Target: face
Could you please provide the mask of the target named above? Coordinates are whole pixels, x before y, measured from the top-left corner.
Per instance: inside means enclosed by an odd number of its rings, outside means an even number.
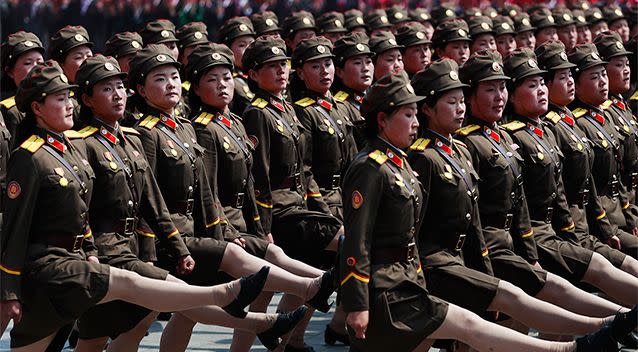
[[[591,30],[592,37],[596,37],[597,35],[601,33],[609,30],[607,23],[604,21],[599,21],[590,26],[590,32]]]
[[[454,41],[445,45],[439,56],[442,57],[447,57],[456,61],[459,66],[461,66],[466,62],[470,55],[469,42],[465,41]]]
[[[492,81],[479,82],[474,92],[470,97],[469,100],[472,116],[491,123],[497,122],[501,119],[508,97],[505,80],[492,80]]]
[[[70,90],[66,89],[61,91],[50,94],[45,98],[44,102],[32,102],[31,107],[36,117],[37,125],[41,127],[57,133],[61,133],[73,127],[73,106],[70,95]]]
[[[328,92],[334,80],[335,68],[331,58],[320,58],[322,59],[311,60],[303,64],[297,71],[300,77],[304,82],[308,90],[324,95]]]
[[[155,68],[147,74],[144,85],[138,85],[138,92],[145,100],[147,104],[160,110],[167,113],[172,114],[174,107],[179,103],[181,96],[181,80],[177,68],[172,65],[163,65]]]
[[[556,27],[547,27],[538,31],[535,36],[536,40],[536,46],[539,46],[545,42],[549,40],[557,40],[559,39],[557,33]]]
[[[528,77],[517,87],[515,89],[510,99],[516,113],[532,118],[537,118],[542,114],[546,112],[548,108],[548,90],[543,78],[539,75],[535,75]]]
[[[186,66],[188,63],[188,58],[193,51],[199,46],[197,45],[193,45],[183,48],[183,49],[180,61],[183,66]]]
[[[575,84],[570,69],[562,69],[555,71],[552,80],[548,82],[549,99],[553,103],[559,106],[566,106],[574,100],[575,96]]]
[[[630,37],[630,31],[628,23],[629,22],[625,19],[621,19],[614,21],[609,27],[610,30],[619,34],[623,42],[624,43],[628,42]]]
[[[328,39],[334,44],[335,42],[343,37],[344,33],[323,33],[322,35],[326,38]]]
[[[359,92],[363,92],[372,84],[374,67],[371,57],[368,55],[359,55],[347,59],[343,68],[337,68],[336,72],[337,76],[341,79],[344,85]]]
[[[228,67],[222,66],[214,66],[200,78],[199,83],[194,88],[194,92],[201,99],[204,104],[211,106],[223,111],[226,109],[233,99],[235,86],[231,71]]]
[[[579,44],[588,43],[592,41],[592,34],[589,27],[587,26],[579,26],[581,27],[577,27],[577,43]]]
[[[576,46],[578,36],[576,26],[573,24],[569,25],[560,27],[557,31],[558,39],[564,44],[566,48],[566,52],[568,52]]]
[[[620,94],[626,92],[630,87],[630,77],[631,71],[629,63],[629,60],[627,56],[617,56],[619,57],[614,57],[608,60],[609,62],[606,66],[609,82],[609,89],[612,94]]]
[[[598,65],[583,71],[578,78],[576,82],[576,95],[578,99],[586,103],[596,106],[602,104],[608,97],[609,88],[608,87],[608,78],[605,66],[601,65]]]
[[[124,72],[128,73],[130,69],[130,63],[133,58],[136,54],[130,54],[128,55],[122,56],[117,59],[119,65],[122,72]]]
[[[496,42],[494,36],[490,33],[484,33],[475,37],[471,45],[471,52],[475,52],[481,50],[487,49],[492,50],[497,50]]]
[[[517,48],[515,39],[513,35],[508,34],[504,34],[496,37],[496,48],[501,55],[505,57],[512,52]]]
[[[431,129],[444,135],[451,134],[462,126],[466,109],[464,97],[462,89],[458,88],[450,91],[441,96],[437,101],[433,108],[423,104],[423,112],[428,118],[428,127]]]
[[[306,39],[315,37],[316,35],[315,31],[312,29],[304,29],[297,31],[292,38],[290,38],[286,39],[286,43],[293,52],[298,45],[302,41]]]
[[[179,50],[177,46],[177,42],[173,41],[174,42],[171,42],[161,43],[168,48],[171,52],[172,57],[176,60],[178,59],[179,55]]]
[[[31,50],[23,52],[18,58],[12,68],[7,68],[7,73],[9,77],[13,80],[16,86],[19,86],[20,83],[32,68],[38,64],[44,62],[43,57],[39,50]]]
[[[82,99],[83,103],[92,110],[93,114],[106,122],[114,122],[119,120],[124,115],[127,97],[126,91],[122,79],[118,77],[113,77],[98,82],[93,87],[92,95],[83,94]]]
[[[535,48],[536,43],[536,39],[532,31],[526,31],[524,32],[518,33],[515,37],[517,48],[528,48],[532,50],[536,49]]]
[[[406,71],[411,74],[418,72],[425,68],[431,61],[432,53],[428,44],[422,44],[418,45],[411,46],[405,49],[403,56],[404,66]]]
[[[379,113],[377,117],[379,132],[379,136],[383,138],[398,148],[402,149],[410,146],[416,138],[418,131],[419,123],[417,117],[417,106],[415,102],[398,107],[390,116],[384,113]]]
[[[424,32],[428,41],[431,41],[434,31],[434,28],[431,22],[425,22],[423,23],[422,23],[425,28]]]
[[[260,88],[274,95],[279,95],[286,89],[290,72],[290,68],[285,60],[281,60],[277,61],[271,62],[265,64],[257,70],[250,70],[250,77],[257,83]]]
[[[404,65],[402,55],[399,49],[390,49],[377,56],[374,65],[374,76],[375,80],[379,79],[382,77],[395,70],[404,68]]]
[[[233,53],[235,66],[242,69],[242,60],[244,53],[247,48],[255,39],[251,36],[240,36],[234,40],[230,47],[230,48]]]
[[[86,58],[93,56],[91,48],[87,45],[81,45],[70,50],[65,58],[63,63],[60,64],[65,74],[70,82],[75,82],[75,77],[80,65],[84,62]]]

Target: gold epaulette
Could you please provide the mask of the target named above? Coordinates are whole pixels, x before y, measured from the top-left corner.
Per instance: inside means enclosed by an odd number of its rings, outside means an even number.
[[[64,131],[64,136],[70,139],[80,139],[85,138],[83,134],[80,132],[73,130],[66,130],[68,131]]]
[[[213,114],[202,112],[199,116],[195,118],[194,123],[197,123],[206,126],[212,120],[213,116]]]
[[[15,95],[11,97],[4,100],[0,101],[0,105],[4,106],[7,109],[9,109],[16,105],[15,99]]]
[[[577,108],[572,111],[573,115],[577,118],[579,118],[585,115],[588,111],[587,109],[581,108]]]
[[[502,125],[502,127],[509,131],[513,132],[518,130],[526,126],[525,123],[518,121],[513,121]]]
[[[315,103],[315,100],[314,100],[310,98],[306,97],[295,102],[295,104],[300,106],[305,107],[309,106]]]
[[[333,98],[338,101],[343,102],[348,98],[349,94],[343,91],[339,91],[339,92],[335,94]]]
[[[186,81],[182,82],[182,87],[184,90],[189,91],[191,86],[191,83],[189,81]]]
[[[456,131],[456,134],[463,135],[461,136],[466,136],[470,134],[470,133],[479,129],[481,127],[478,125],[476,125],[472,124],[474,125],[469,125],[461,128]]]
[[[420,138],[416,140],[410,147],[411,150],[424,151],[427,147],[429,144],[431,140],[430,139]]]
[[[559,122],[561,118],[559,114],[554,111],[550,111],[550,112],[546,114],[545,118],[549,121],[550,121],[554,124],[556,124]]]
[[[159,122],[159,118],[151,115],[150,115],[140,122],[139,126],[144,127],[150,130],[151,129]]]
[[[268,104],[269,103],[265,100],[261,98],[257,98],[250,104],[253,106],[257,107],[261,109],[265,108]]]
[[[612,101],[608,99],[609,100],[607,100],[601,104],[601,107],[606,110],[607,109],[614,103]]]
[[[369,154],[369,157],[376,162],[381,165],[386,162],[386,161],[388,158],[388,156],[379,150],[375,150]]]
[[[121,126],[122,127],[120,127],[123,133],[136,135],[140,135],[139,131],[138,131],[135,129],[134,128]]]
[[[86,138],[92,135],[98,131],[99,130],[95,127],[91,126],[87,126],[85,127],[79,131],[78,131],[82,136],[82,138]]]
[[[34,153],[45,143],[44,139],[36,135],[33,135],[30,137],[21,144],[20,147],[27,150],[32,153]]]
[[[630,96],[629,100],[638,100],[638,90],[637,90]]]

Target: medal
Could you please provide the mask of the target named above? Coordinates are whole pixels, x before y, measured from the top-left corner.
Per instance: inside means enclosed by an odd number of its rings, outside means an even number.
[[[544,154],[542,152],[538,152],[537,154],[537,158],[542,161],[543,159],[544,161]]]
[[[117,170],[117,164],[115,162],[112,161],[109,163],[109,167],[113,170]]]
[[[61,177],[59,181],[59,184],[63,187],[67,187],[68,185],[68,181],[65,177]]]

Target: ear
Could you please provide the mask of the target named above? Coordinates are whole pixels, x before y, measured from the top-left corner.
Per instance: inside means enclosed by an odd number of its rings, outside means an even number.
[[[92,98],[85,93],[83,93],[81,97],[82,101],[87,107],[91,108],[93,107],[92,102]]]
[[[423,103],[421,108],[421,112],[427,116],[433,116],[434,112],[434,109],[430,107],[425,103]]]
[[[34,113],[36,117],[42,118],[44,117],[43,110],[42,112],[43,108],[42,103],[36,101],[32,101],[31,104],[31,108]]]
[[[191,88],[196,95],[199,96],[200,96],[200,89],[198,84],[196,85],[192,84],[194,85],[191,85]]]
[[[257,76],[258,78],[258,74],[256,70],[250,69],[248,72],[250,79],[256,82],[258,81]]]
[[[138,93],[142,98],[146,98],[145,90],[143,85],[139,84],[137,84],[136,87],[136,89]]]
[[[5,70],[5,72],[9,78],[10,77],[13,81],[14,77],[14,71],[13,73],[15,65],[14,63],[14,67],[8,68],[8,66]]]
[[[336,67],[336,68],[335,72],[338,77],[343,80],[344,73],[344,69],[339,67]]]
[[[378,112],[377,115],[377,121],[378,129],[381,130],[385,129],[385,128],[387,124],[387,118],[386,120],[387,114],[383,112]]]
[[[295,71],[300,79],[303,81],[305,81],[304,77],[304,73],[303,66],[300,67],[295,70]]]

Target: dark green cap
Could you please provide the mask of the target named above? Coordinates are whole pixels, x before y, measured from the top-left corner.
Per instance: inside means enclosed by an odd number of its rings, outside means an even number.
[[[524,13],[521,13],[513,18],[514,22],[515,30],[517,34],[522,32],[531,31],[536,29],[536,27],[532,26],[532,24],[528,14]]]
[[[627,18],[620,7],[619,6],[614,4],[610,4],[603,7],[602,10],[603,16],[606,20],[608,24],[610,24],[617,20],[623,19],[627,19]]]
[[[495,34],[493,26],[493,22],[491,18],[486,16],[476,16],[469,19],[468,24],[470,36],[477,36],[481,34],[488,33]]]
[[[406,24],[398,28],[396,35],[396,39],[398,43],[404,47],[408,47],[413,46],[424,44],[431,44],[427,37],[425,28],[422,24],[418,23],[409,23],[411,24]]]
[[[368,45],[369,37],[364,33],[352,33],[343,37],[335,42],[333,51],[336,61],[340,64],[344,63],[349,58],[360,55],[365,55],[374,56],[374,53],[370,49]]]
[[[587,21],[591,25],[601,21],[605,21],[605,19],[602,12],[599,8],[593,7],[591,8],[585,12]]]
[[[573,24],[575,24],[576,20],[575,19],[572,12],[568,9],[563,7],[559,8],[556,8],[552,13],[554,19],[556,23],[557,27],[561,27]]]
[[[397,24],[410,21],[410,16],[409,18],[408,12],[405,7],[399,5],[395,5],[385,10],[390,22],[394,25],[395,24]]]
[[[76,76],[76,81],[79,86],[79,95],[87,91],[97,83],[107,78],[118,76],[124,79],[127,75],[126,73],[122,72],[118,63],[117,60],[112,57],[106,57],[100,54],[87,58],[81,65],[78,70]]]
[[[447,44],[454,41],[466,41],[471,42],[468,25],[465,21],[458,19],[454,20],[449,20],[444,22],[437,26],[434,32],[432,39],[435,48],[442,48]]]
[[[164,19],[159,19],[154,21],[148,22],[143,29],[139,32],[143,39],[144,45],[155,44],[159,44],[171,42],[177,42],[178,40],[175,35],[175,27],[173,23],[168,20]]]
[[[460,68],[460,78],[462,82],[471,85],[475,85],[481,82],[495,80],[508,80],[511,78],[505,75],[501,56],[497,51],[491,50],[479,50],[471,55],[469,59]]]
[[[530,19],[532,25],[538,30],[545,28],[552,27],[556,27],[557,25],[556,21],[554,17],[550,12],[542,11],[538,11],[531,14]]]
[[[572,14],[574,17],[575,23],[577,27],[588,26],[589,26],[589,21],[588,23],[584,10],[575,9],[573,11],[572,9]]]
[[[483,14],[480,8],[476,7],[470,7],[466,9],[465,9],[463,13],[463,17],[465,21],[467,21],[472,18],[475,17],[483,16]]]
[[[190,22],[181,27],[177,32],[176,36],[179,41],[178,45],[180,49],[191,46],[196,45],[204,44],[210,41],[208,39],[208,34],[207,27],[204,23],[200,22]]]
[[[512,81],[515,82],[520,81],[530,76],[546,73],[547,71],[540,69],[535,55],[533,51],[527,48],[523,48],[521,49],[517,49],[506,57],[504,61],[504,71],[507,76],[511,77]]]
[[[513,20],[509,17],[500,15],[493,19],[493,25],[494,35],[497,36],[507,34],[515,35],[516,33],[514,29],[514,24]]]
[[[470,87],[466,84],[462,83],[459,77],[459,69],[458,64],[453,60],[448,58],[444,58],[433,62],[426,68],[420,71],[414,75],[411,82],[416,94],[424,96],[432,96],[436,94],[445,92],[454,89],[459,88]]]
[[[48,95],[66,89],[70,89],[78,86],[70,84],[68,80],[60,66],[55,60],[49,60],[43,63],[38,64],[33,68],[21,82],[18,88],[15,99],[17,108],[23,112],[27,112],[30,108],[31,101],[40,101]]]
[[[292,55],[292,67],[295,68],[302,66],[305,62],[322,58],[333,58],[335,57],[332,52],[333,46],[331,41],[321,36],[316,36],[318,37],[309,38],[302,41],[295,49]]]
[[[609,60],[614,57],[621,56],[628,56],[632,54],[632,52],[626,50],[623,44],[622,40],[620,36],[617,32],[602,32],[592,40],[603,60]]]
[[[379,55],[388,50],[393,49],[402,49],[404,46],[399,45],[395,37],[392,33],[388,32],[381,32],[376,35],[371,37],[369,41],[369,46],[372,51],[377,55]]]
[[[202,74],[204,74],[208,68],[221,65],[229,67],[232,71],[234,59],[233,53],[225,44],[207,43],[197,47],[189,56],[188,64],[186,65],[185,70],[187,79],[192,82],[196,82]]]
[[[345,33],[348,31],[345,27],[345,19],[344,15],[338,12],[332,11],[323,14],[317,18],[316,24],[321,34],[326,33]]]
[[[256,36],[252,23],[248,17],[243,16],[239,16],[228,19],[224,24],[219,30],[219,40],[229,46],[230,46],[235,39],[241,36]]]
[[[351,9],[344,12],[345,21],[345,25],[348,31],[350,31],[357,27],[365,27],[366,25],[363,14],[360,10],[356,9]]]
[[[50,40],[49,45],[49,57],[54,60],[59,61],[63,61],[66,55],[72,49],[84,45],[93,46],[93,44],[90,40],[89,34],[85,28],[81,26],[66,26],[56,32]]]
[[[172,52],[165,45],[153,44],[149,44],[144,48],[137,52],[129,64],[129,87],[135,90],[137,84],[143,84],[146,76],[150,71],[159,66],[166,65],[172,65],[180,69],[181,65],[172,55]]]
[[[385,111],[389,109],[416,102],[423,100],[425,97],[416,95],[407,75],[404,70],[398,69],[384,76],[377,81],[367,90],[360,109],[363,116],[369,117],[381,111]]]
[[[14,64],[18,57],[23,53],[32,50],[37,50],[43,54],[45,50],[40,40],[34,33],[20,31],[9,35],[0,48],[1,56],[1,67],[3,69]]]
[[[132,32],[122,32],[114,35],[106,42],[105,47],[104,54],[107,56],[112,56],[118,58],[135,53],[143,47],[143,43],[142,38],[138,33]]]
[[[257,13],[253,14],[250,18],[257,36],[270,32],[280,32],[279,23],[277,16],[271,11],[265,11],[261,13]]]
[[[555,40],[548,40],[535,49],[535,53],[537,57],[539,66],[543,69],[548,71],[551,70],[556,70],[575,67],[577,66],[569,62],[568,57],[565,51],[565,46],[562,42]]]
[[[384,10],[378,9],[369,13],[365,18],[365,22],[371,30],[387,28],[392,27],[392,25],[388,19],[387,14]]]
[[[523,11],[521,7],[515,4],[507,4],[502,8],[501,13],[502,15],[513,19],[515,17],[521,13],[523,13]]]
[[[586,0],[581,0],[583,1],[578,1],[572,4],[571,7],[572,11],[577,10],[586,11],[590,9],[591,7],[590,3]]]
[[[576,46],[568,55],[569,61],[577,66],[574,70],[577,72],[581,72],[589,68],[600,65],[604,65],[608,63],[608,62],[602,60],[595,45],[591,43],[585,43]]]
[[[412,21],[421,22],[421,23],[426,22],[431,22],[432,18],[430,14],[426,9],[422,8],[416,8],[414,9],[409,11],[409,16]]]
[[[431,11],[431,15],[434,22],[438,27],[442,22],[455,19],[457,18],[457,16],[454,8],[446,5],[442,5]]]
[[[283,25],[283,31],[284,37],[289,38],[293,37],[296,32],[303,29],[312,29],[316,31],[315,20],[312,14],[306,11],[302,10],[294,13],[289,16],[285,18]]]
[[[494,8],[490,6],[488,6],[482,10],[483,15],[492,19],[499,15],[498,11]]]
[[[263,64],[270,62],[290,59],[286,54],[286,45],[283,39],[271,37],[259,37],[252,43],[251,43],[244,53],[242,60],[242,67],[246,70],[254,69]]]

